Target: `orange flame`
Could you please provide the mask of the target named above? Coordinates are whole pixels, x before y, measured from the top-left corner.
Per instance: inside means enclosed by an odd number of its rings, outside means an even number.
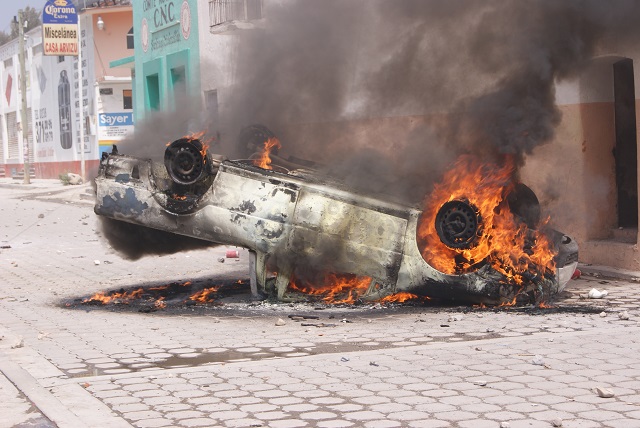
[[[104,292],[99,292],[87,299],[83,300],[83,303],[92,302],[100,302],[104,305],[112,302],[116,300],[122,301],[124,303],[129,303],[129,301],[141,298],[141,297],[144,292],[144,288],[140,288],[129,292],[115,292],[107,294]]]
[[[190,141],[198,139],[202,145],[202,150],[201,148],[200,153],[205,163],[206,163],[206,155],[209,148],[209,144],[214,140],[214,136],[206,140],[202,141],[201,138],[206,134],[207,130],[206,130],[195,133],[192,133],[182,137]]]
[[[166,308],[167,304],[164,300],[165,300],[165,297],[161,297],[154,302],[154,306],[158,309],[162,309]]]
[[[515,306],[517,301],[517,297],[515,297],[510,301],[505,301],[501,303],[498,307],[508,307]]]
[[[117,301],[121,303],[129,304],[133,300],[141,299],[145,293],[149,293],[157,295],[162,293],[157,292],[167,291],[172,285],[179,285],[183,287],[191,285],[191,281],[187,281],[181,284],[175,283],[155,287],[139,288],[131,291],[115,292],[111,292],[107,293],[103,292],[99,292],[88,298],[83,300],[82,303],[90,303],[99,302],[105,305]],[[167,296],[160,296],[155,302],[155,306],[159,308],[167,307],[164,301]]]
[[[273,137],[264,142],[264,147],[259,158],[255,159],[253,162],[254,165],[259,167],[263,169],[272,170],[271,164],[272,162],[270,157],[271,151],[275,148],[281,148],[281,143],[277,138]]]
[[[188,134],[182,137],[184,139],[189,140],[187,141],[199,140],[202,146],[200,153],[205,163],[206,163],[206,155],[209,148],[211,142],[215,140],[215,137],[211,137],[205,141],[200,140],[208,131],[209,130],[203,130],[205,131],[196,132]],[[166,145],[167,147],[171,145],[172,142],[167,142]]]
[[[329,273],[326,273],[322,284],[311,284],[307,282],[303,283],[297,279],[292,279],[289,285],[290,290],[316,296],[320,296],[325,303],[336,304],[352,304],[369,289],[372,279],[369,277],[360,277],[349,274],[340,275]]]
[[[213,301],[216,293],[220,287],[215,285],[214,287],[206,288],[196,293],[189,297],[189,300],[195,301],[203,303],[209,302]]]
[[[507,160],[506,165],[482,164],[467,156],[462,156],[456,163],[453,169],[446,173],[442,182],[435,186],[434,190],[425,203],[425,208],[418,227],[418,236],[421,241],[423,258],[436,269],[446,274],[458,274],[471,271],[478,263],[487,262],[497,271],[506,276],[509,282],[522,285],[524,279],[523,275],[528,272],[536,273],[541,269],[554,269],[554,246],[546,236],[536,231],[529,230],[525,224],[518,221],[509,209],[505,197],[513,187],[513,177],[515,170],[512,160]],[[440,239],[435,229],[437,213],[443,204],[455,200],[466,200],[477,208],[482,220],[482,232],[471,248],[455,249],[446,246]]]
[[[379,302],[386,303],[404,303],[411,300],[419,300],[417,299],[426,300],[430,300],[430,298],[426,296],[419,296],[411,293],[405,292],[398,292],[400,293],[393,294],[385,297],[379,300]]]

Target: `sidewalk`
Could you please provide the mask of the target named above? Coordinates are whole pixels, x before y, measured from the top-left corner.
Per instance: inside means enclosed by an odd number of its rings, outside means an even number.
[[[24,184],[22,180],[17,180],[10,178],[0,178],[0,189],[10,189],[14,191],[16,195],[24,198],[37,199],[67,203],[93,205],[94,201],[92,183],[88,182],[80,185],[65,185],[58,179],[31,179],[31,184]]]

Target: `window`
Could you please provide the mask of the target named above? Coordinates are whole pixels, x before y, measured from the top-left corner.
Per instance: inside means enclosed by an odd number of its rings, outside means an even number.
[[[58,63],[64,62],[65,60],[65,56],[58,56]]]
[[[134,49],[134,31],[132,26],[131,28],[127,34],[126,41],[127,45],[127,49]]]
[[[245,21],[248,20],[262,19],[262,0],[209,0],[210,26],[216,26],[230,21],[239,20]]]
[[[126,89],[128,90],[123,90],[123,108],[127,110],[133,109],[132,100],[132,90]]]
[[[5,70],[13,65],[13,59],[12,57],[4,60],[4,64]]]

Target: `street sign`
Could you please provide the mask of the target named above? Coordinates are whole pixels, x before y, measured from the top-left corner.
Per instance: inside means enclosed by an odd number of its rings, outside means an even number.
[[[61,56],[78,56],[79,43],[78,32],[78,16],[74,4],[69,0],[47,0],[43,10],[43,15],[42,19],[44,55]]]

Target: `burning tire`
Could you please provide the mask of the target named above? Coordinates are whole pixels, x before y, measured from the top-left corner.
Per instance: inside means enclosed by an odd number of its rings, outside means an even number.
[[[426,202],[418,227],[418,238],[420,250],[424,260],[435,269],[447,275],[458,276],[475,272],[487,265],[506,283],[518,287],[531,281],[530,277],[540,277],[555,270],[554,258],[557,253],[554,243],[539,227],[540,210],[538,201],[533,191],[523,184],[514,182],[513,165],[508,163],[502,165],[482,163],[468,157],[462,157],[453,169],[447,173]]]
[[[458,249],[467,248],[474,246],[481,231],[481,226],[482,222],[481,217],[477,209],[467,201],[461,200],[454,200],[446,203],[441,207],[436,216],[436,231],[442,242],[449,247]]]

